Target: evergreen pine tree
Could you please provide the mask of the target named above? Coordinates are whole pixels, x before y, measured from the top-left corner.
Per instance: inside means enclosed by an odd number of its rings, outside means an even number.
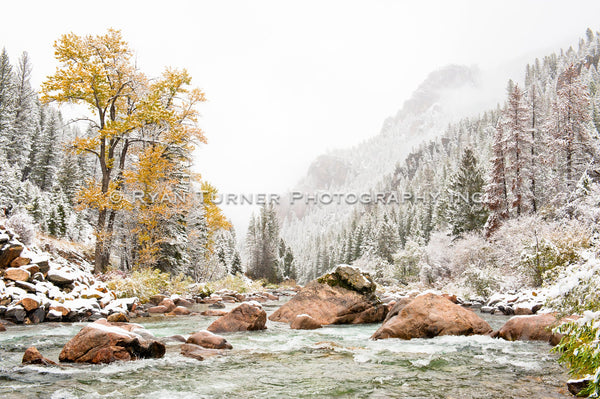
[[[479,229],[483,227],[488,216],[488,212],[485,208],[481,199],[484,182],[481,170],[478,168],[477,161],[471,149],[467,148],[463,154],[459,168],[450,180],[449,189],[450,206],[449,207],[449,223],[452,228],[452,234],[458,236],[465,232]]]
[[[15,99],[14,86],[14,77],[13,68],[10,62],[8,54],[4,47],[0,55],[0,150],[4,153],[6,160],[10,162],[9,154],[8,153],[10,150],[9,133],[13,126],[14,120],[14,103]]]

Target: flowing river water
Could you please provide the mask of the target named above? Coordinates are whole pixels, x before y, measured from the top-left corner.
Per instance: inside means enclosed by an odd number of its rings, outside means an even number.
[[[538,342],[509,342],[484,336],[462,337],[442,337],[404,341],[396,339],[373,341],[368,339],[379,325],[331,326],[311,331],[290,330],[287,324],[268,322],[266,331],[224,334],[234,348],[224,356],[209,358],[202,362],[179,355],[179,344],[168,344],[165,358],[100,365],[77,365],[57,367],[20,366],[21,359],[26,347],[36,346],[44,356],[56,361],[63,345],[83,327],[85,323],[45,323],[37,325],[9,327],[7,331],[0,334],[0,398],[168,398],[282,398],[305,397],[416,398],[570,398],[565,386],[567,376],[547,344]],[[135,319],[158,337],[192,333],[204,329],[213,321],[214,317],[179,317]],[[501,316],[481,315],[496,329],[509,318]],[[265,304],[268,314],[272,313],[281,303]]]

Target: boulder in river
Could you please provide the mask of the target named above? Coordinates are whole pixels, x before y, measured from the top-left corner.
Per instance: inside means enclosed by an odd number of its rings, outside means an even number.
[[[158,306],[163,306],[166,308],[166,312],[170,312],[174,310],[176,307],[174,301],[169,298],[165,298],[160,302]]]
[[[573,316],[557,320],[556,314],[550,313],[534,315],[515,316],[510,319],[497,331],[491,335],[495,338],[500,338],[511,341],[520,340],[545,341],[553,345],[557,345],[562,337],[562,334],[553,333],[552,329],[561,323],[575,320],[576,317]]]
[[[148,311],[148,313],[155,314],[163,314],[168,312],[168,308],[166,306],[158,305],[159,306],[154,306],[149,308]]]
[[[356,324],[381,322],[385,317],[387,310],[375,294],[376,285],[368,273],[362,272],[360,269],[345,265],[339,265],[334,272],[327,274],[308,284],[297,294],[268,318],[273,321],[291,323],[299,315],[304,314],[308,315],[322,325],[335,324]]]
[[[229,312],[225,310],[212,309],[208,309],[208,310],[201,312],[202,317],[203,316],[218,317],[226,315]]]
[[[38,349],[34,347],[29,347],[25,352],[22,361],[22,365],[57,365],[55,362],[42,356]]]
[[[208,331],[201,331],[191,335],[185,343],[198,345],[205,348],[214,349],[233,349],[232,344],[228,343],[226,339],[218,335],[212,333]]]
[[[423,338],[431,338],[442,335],[466,335],[489,334],[492,330],[488,323],[483,320],[472,311],[464,308],[441,296],[429,293],[415,297],[412,301],[399,301],[391,312],[390,316],[378,330],[373,334],[372,339],[398,338],[402,339]]]
[[[195,359],[201,361],[208,357],[211,357],[225,354],[225,351],[216,349],[208,349],[198,345],[186,343],[181,345],[180,351],[183,356]]]
[[[253,331],[266,329],[266,321],[267,317],[265,312],[260,304],[253,302],[246,302],[231,310],[230,312],[214,321],[207,329],[211,332],[216,333],[244,331]]]
[[[126,323],[110,323],[103,318],[86,326],[64,346],[58,359],[62,362],[91,363],[95,364],[102,363],[109,363],[119,360],[133,360],[141,358],[162,358],[165,353],[165,345],[157,340],[145,339],[141,335],[136,333],[135,330],[144,328],[138,325]]]
[[[305,314],[298,315],[291,323],[290,326],[291,329],[306,330],[310,330],[322,328],[322,325],[310,316]]]
[[[173,309],[173,310],[169,312],[169,315],[173,315],[177,316],[184,315],[190,315],[191,313],[191,311],[187,308],[182,306],[178,306]]]

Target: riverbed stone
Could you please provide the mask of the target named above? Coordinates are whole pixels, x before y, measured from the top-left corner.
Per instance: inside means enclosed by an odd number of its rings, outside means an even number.
[[[53,361],[42,356],[38,349],[34,347],[29,347],[25,352],[22,359],[22,365],[57,365],[57,363]]]
[[[127,316],[124,313],[118,312],[110,314],[107,318],[107,321],[112,323],[113,322],[129,322],[129,320]]]
[[[562,337],[562,334],[555,333],[551,330],[560,324],[570,321],[576,320],[577,316],[571,316],[559,319],[557,319],[557,315],[553,313],[545,313],[547,314],[531,315],[515,316],[510,319],[498,330],[493,333],[491,337],[500,338],[510,341],[520,340],[525,341],[545,341],[552,345],[557,345]]]
[[[23,257],[19,256],[11,261],[10,266],[16,268],[27,265],[31,262],[31,259],[26,257]],[[39,272],[39,267],[38,270]]]
[[[213,303],[208,306],[211,309],[224,309],[226,306],[221,300],[220,301]]]
[[[428,293],[417,297],[403,306],[401,310],[391,317],[373,334],[372,339],[400,338],[400,339],[427,338],[444,335],[466,335],[489,334],[492,330],[488,323],[483,320],[472,311],[466,309],[439,295]]]
[[[181,306],[176,306],[170,313],[169,311],[169,315],[173,315],[177,316],[184,315],[190,315],[191,313],[191,312],[188,308]]]
[[[381,322],[386,317],[387,309],[375,294],[375,284],[369,274],[361,272],[358,268],[343,265],[339,267],[332,273],[327,274],[308,284],[297,294],[268,318],[273,321],[291,323],[298,315],[305,314],[309,315],[321,325],[338,324],[356,324]]]
[[[22,281],[26,282],[30,279],[31,275],[27,270],[20,268],[8,268],[7,270],[6,268],[4,275],[4,279],[8,280],[17,281]]]
[[[212,349],[204,348],[198,345],[192,344],[186,344],[181,345],[180,351],[182,355],[191,358],[201,361],[207,358],[211,357],[224,355],[225,351],[217,349]]]
[[[48,321],[53,322],[57,322],[62,320],[62,312],[61,312],[57,310],[51,309],[47,312],[45,320]]]
[[[7,307],[4,317],[9,320],[13,321],[17,323],[23,323],[27,314],[24,308],[20,305],[12,305]]]
[[[232,345],[224,338],[218,335],[212,333],[208,331],[201,331],[191,335],[186,341],[186,343],[198,345],[205,348],[214,349],[233,349]]]
[[[214,321],[207,329],[209,332],[217,333],[243,331],[253,331],[266,329],[266,322],[267,318],[266,313],[259,303],[246,302],[231,310],[230,312]]]
[[[167,312],[171,312],[176,306],[173,300],[169,298],[165,298],[160,302],[158,306],[163,306],[167,308]]]
[[[178,298],[175,302],[176,305],[182,307],[190,308],[194,306],[195,304],[195,303],[189,300],[182,298]]]
[[[146,339],[134,331],[144,328],[138,325],[127,323],[110,323],[105,319],[101,319],[86,326],[64,346],[58,359],[62,362],[91,363],[93,364],[108,363],[119,360],[133,360],[141,358],[162,358],[165,353],[165,345],[158,340]]]
[[[37,297],[32,295],[29,295],[24,297],[17,303],[20,305],[28,312],[39,308],[41,304],[41,300]]]
[[[586,378],[578,379],[567,380],[567,387],[570,393],[575,396],[579,396],[580,392],[587,388],[588,386],[592,381],[593,380],[589,377]]]
[[[291,322],[290,327],[291,329],[306,330],[310,330],[322,328],[322,325],[315,320],[315,319],[308,315],[303,314],[298,316]]]
[[[167,296],[162,294],[155,294],[149,298],[150,302],[155,305],[159,305],[163,300],[167,298]]]
[[[50,281],[58,286],[63,287],[67,286],[73,283],[75,279],[75,275],[66,270],[50,268],[46,277]]]
[[[31,324],[37,324],[43,322],[45,319],[46,314],[46,310],[42,307],[39,307],[29,312],[27,317],[26,320],[27,323],[27,319]]]
[[[160,306],[155,306],[151,307],[148,309],[148,313],[153,314],[163,314],[168,312],[168,308],[166,306],[158,305]]]
[[[0,247],[0,269],[3,269],[9,266],[12,261],[16,258],[20,256],[24,248],[21,244],[12,244],[8,243],[4,247]]]
[[[218,317],[226,315],[229,312],[225,310],[213,309],[209,309],[200,313],[203,316]]]
[[[25,281],[15,281],[15,286],[20,288],[28,292],[29,293],[36,293],[37,291],[36,285]]]
[[[174,336],[162,337],[161,336],[160,341],[166,344],[175,343],[179,344],[184,343],[186,343],[187,340],[184,336],[180,335],[172,335]]]

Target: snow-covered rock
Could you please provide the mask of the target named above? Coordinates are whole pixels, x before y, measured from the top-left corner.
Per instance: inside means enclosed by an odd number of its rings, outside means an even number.
[[[93,266],[75,249],[66,245],[48,252],[36,247],[27,247],[18,241],[15,234],[0,227],[0,268],[9,268],[9,274],[0,279],[0,306],[4,305],[3,311],[0,315],[15,322],[68,321],[96,319],[103,315],[107,316],[115,312],[126,313],[136,308],[134,304],[139,303],[138,298],[116,299],[116,294],[108,289],[106,284],[96,279],[93,273]]]

